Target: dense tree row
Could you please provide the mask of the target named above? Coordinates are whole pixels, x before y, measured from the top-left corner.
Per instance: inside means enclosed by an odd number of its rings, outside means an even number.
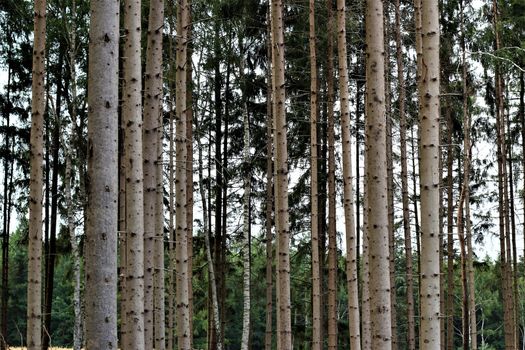
[[[523,248],[525,192],[525,1],[445,1],[363,0],[347,4],[343,1],[139,0],[114,1],[35,0],[34,4],[7,0],[0,5],[0,57],[2,250],[1,349],[20,344],[38,350],[57,345],[103,349],[247,349],[251,348],[306,349],[517,349],[523,345]]]

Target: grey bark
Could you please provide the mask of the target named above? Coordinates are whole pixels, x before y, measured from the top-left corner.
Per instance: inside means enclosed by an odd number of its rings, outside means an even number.
[[[93,349],[117,349],[117,246],[118,152],[117,142],[118,126],[118,62],[119,24],[119,2],[92,1],[91,8],[90,41],[88,71],[89,82],[88,87],[88,180],[88,202],[85,250],[86,268],[86,287],[85,294],[86,316],[85,326],[86,348]]]

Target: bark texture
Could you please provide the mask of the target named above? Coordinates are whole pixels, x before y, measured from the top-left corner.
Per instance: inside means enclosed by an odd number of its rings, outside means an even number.
[[[88,202],[85,250],[86,254],[86,289],[85,294],[86,316],[85,326],[86,348],[93,349],[117,349],[117,247],[118,151],[117,141],[118,127],[118,62],[119,24],[119,1],[91,1],[90,41],[88,69],[89,82],[88,87],[88,188]]]
[[[334,27],[333,5],[331,0],[327,0],[326,4],[328,16],[328,25],[327,48],[328,48],[327,59],[326,83],[327,113],[328,163],[328,174],[327,178],[328,186],[328,238],[329,242],[328,253],[328,308],[327,312],[328,322],[328,349],[333,350],[337,349],[337,335],[338,337],[337,318],[337,246],[336,223],[336,194],[335,171],[335,134],[334,111],[334,42],[333,38],[335,26]]]
[[[441,348],[440,339],[440,290],[439,231],[439,104],[440,80],[439,43],[439,11],[437,2],[421,1],[421,32],[422,61],[419,66],[418,81],[420,125],[420,134],[421,142],[419,150],[420,154],[421,227],[421,263],[420,267],[421,283],[420,291],[421,311],[420,348],[424,350],[437,350]]]
[[[272,18],[272,34],[273,44],[272,57],[273,79],[273,94],[274,100],[273,107],[275,158],[275,214],[277,249],[277,261],[276,265],[277,273],[276,283],[277,299],[277,349],[292,350],[290,285],[289,227],[288,212],[288,175],[285,103],[285,74],[283,8],[282,0],[272,0],[271,6]]]
[[[145,225],[143,213],[144,209],[142,148],[142,92],[141,45],[141,0],[124,0],[124,29],[125,33],[123,55],[123,78],[124,82],[122,98],[122,117],[124,122],[125,178],[126,193],[125,197],[126,207],[126,264],[126,289],[127,293],[126,304],[126,321],[127,329],[124,346],[128,349],[140,350],[149,347],[145,342],[144,307],[144,229]]]
[[[370,284],[370,299],[371,339],[372,349],[391,349],[392,345],[391,312],[389,247],[388,224],[387,173],[385,100],[384,56],[383,1],[373,0],[367,0],[366,23],[366,55],[367,59],[366,72],[366,109],[365,132],[367,200],[367,222],[366,229],[369,242]]]
[[[176,286],[176,299],[177,313],[176,317],[177,331],[177,346],[179,350],[190,350],[192,337],[190,323],[188,279],[189,279],[188,268],[188,253],[187,200],[186,166],[187,160],[186,132],[187,114],[187,77],[186,70],[188,41],[189,15],[190,8],[188,0],[179,0],[177,12],[177,52],[176,63],[177,67],[176,76],[176,171],[175,187],[176,197],[175,201],[176,211],[176,273],[177,277]]]
[[[162,145],[162,47],[163,43],[162,30],[164,19],[164,0],[150,0],[147,37],[144,102],[144,132],[143,136],[144,164],[144,225],[146,230],[144,240],[144,259],[145,293],[144,305],[145,323],[144,327],[146,348],[153,347],[157,350],[163,350],[165,346],[164,279],[164,222],[163,218]]]
[[[360,350],[360,344],[358,284],[356,257],[357,257],[354,210],[353,179],[352,169],[351,146],[350,121],[348,71],[346,41],[345,0],[337,0],[337,37],[339,77],[339,86],[341,106],[341,118],[343,161],[343,201],[345,217],[345,224],[347,255],[346,259],[349,318],[350,348]]]
[[[34,6],[34,34],[32,80],[32,108],[30,142],[30,170],[29,215],[28,279],[27,292],[27,346],[29,350],[40,350],[41,346],[42,322],[42,305],[41,301],[42,283],[41,267],[42,247],[42,206],[43,198],[42,194],[43,182],[43,150],[44,146],[43,131],[43,122],[46,104],[45,97],[45,51],[46,29],[46,0],[36,0]]]
[[[321,333],[322,329],[321,300],[321,283],[319,253],[319,229],[318,220],[319,216],[318,199],[318,181],[317,128],[317,103],[318,95],[316,45],[315,18],[315,0],[309,0],[309,42],[310,64],[310,173],[311,177],[310,196],[311,206],[310,211],[312,262],[312,326],[312,350],[320,350],[322,346]]]

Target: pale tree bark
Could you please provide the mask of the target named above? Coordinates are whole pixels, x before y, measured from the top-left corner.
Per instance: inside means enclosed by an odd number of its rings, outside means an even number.
[[[454,184],[453,167],[454,152],[453,139],[453,125],[451,109],[446,107],[447,137],[447,207],[447,290],[446,313],[447,320],[446,325],[446,349],[453,350],[454,344],[454,327],[453,323],[454,319],[454,291],[455,287],[454,278],[454,249],[453,226],[453,215],[454,211],[453,188]]]
[[[119,2],[93,1],[91,7],[90,40],[88,71],[88,103],[89,107],[88,116],[88,199],[85,251],[86,288],[85,293],[86,316],[85,325],[86,349],[117,349],[117,245],[118,153],[117,141],[118,127],[118,54],[119,32]]]
[[[126,303],[126,323],[128,330],[125,338],[127,342],[124,346],[128,349],[145,349],[144,317],[144,306],[143,302],[144,294],[144,229],[145,225],[143,213],[144,207],[142,150],[142,82],[141,59],[141,0],[124,0],[124,27],[125,35],[123,49],[123,72],[122,114],[124,125],[125,180],[126,192],[126,244],[127,248],[126,287],[127,294]]]
[[[328,253],[328,308],[327,312],[328,322],[328,349],[333,350],[337,349],[337,338],[338,334],[337,323],[337,249],[336,222],[336,195],[335,172],[335,143],[334,108],[334,42],[333,38],[334,34],[334,25],[333,4],[331,0],[326,0],[328,22],[327,51],[326,92],[327,105],[328,167],[327,181],[328,183],[328,238],[329,242]]]
[[[391,349],[392,345],[390,284],[390,274],[388,224],[388,205],[386,196],[387,190],[387,170],[385,112],[384,42],[383,19],[383,5],[381,0],[367,0],[366,15],[366,54],[367,58],[366,73],[366,99],[367,103],[365,127],[366,170],[367,196],[368,205],[367,210],[368,219],[366,229],[369,242],[370,286],[370,296],[371,341],[372,349]]]
[[[311,245],[312,263],[311,267],[312,279],[312,350],[318,350],[322,349],[322,342],[321,335],[322,327],[321,302],[321,284],[319,254],[319,231],[318,220],[319,216],[318,199],[318,170],[317,139],[317,104],[318,94],[317,71],[316,44],[315,19],[315,0],[309,0],[309,42],[310,64],[310,172],[311,180],[310,193]]]
[[[149,13],[147,39],[144,91],[144,131],[143,135],[144,177],[144,274],[144,334],[146,348],[153,347],[157,350],[163,350],[165,346],[164,279],[164,235],[162,161],[162,54],[163,37],[162,33],[164,18],[164,0],[151,0],[149,6]]]
[[[370,300],[370,285],[369,280],[370,280],[369,247],[369,239],[367,230],[363,230],[363,240],[362,254],[363,258],[362,279],[363,280],[362,285],[361,305],[362,311],[362,341],[361,345],[363,350],[372,350],[371,341],[372,336],[371,333],[371,319],[370,311],[371,307]],[[363,201],[363,227],[367,227],[369,213],[368,196],[364,196]],[[363,193],[367,193],[368,189],[368,185],[367,181],[364,181],[363,186]],[[364,159],[364,171],[366,175],[367,162],[366,161],[367,155],[365,152]]]
[[[243,95],[243,160],[244,164],[243,168],[244,174],[243,215],[243,242],[242,249],[243,271],[243,314],[242,327],[241,350],[249,350],[250,329],[251,321],[250,316],[251,308],[251,304],[250,261],[250,199],[251,193],[250,148],[249,116],[248,114],[247,97]],[[244,52],[242,40],[240,38],[241,57],[239,70],[240,72],[241,80],[244,80]]]
[[[30,141],[30,175],[29,210],[28,284],[27,289],[27,346],[29,350],[40,350],[42,344],[41,340],[42,322],[42,304],[41,300],[42,284],[41,268],[42,246],[42,223],[43,153],[43,122],[45,110],[45,52],[46,30],[46,0],[36,0],[34,6],[34,35],[32,81],[32,109]]]
[[[177,67],[176,76],[176,176],[175,184],[176,192],[176,272],[177,277],[176,290],[177,315],[176,319],[178,350],[187,350],[191,348],[192,337],[190,323],[188,279],[188,238],[187,215],[187,178],[186,174],[187,158],[186,134],[187,112],[187,97],[186,93],[187,85],[187,58],[189,18],[189,0],[179,0],[177,12],[177,52],[176,63]]]
[[[273,153],[272,130],[273,126],[272,99],[272,73],[271,64],[272,50],[270,5],[268,6],[267,19],[268,23],[267,30],[267,55],[268,61],[267,72],[267,94],[266,145],[266,214],[266,282],[266,318],[265,341],[265,350],[272,350],[272,336],[273,292],[273,275],[272,271],[273,253],[273,247],[272,243],[273,239],[272,228],[273,198],[273,162],[272,157]]]
[[[273,95],[274,99],[273,107],[275,158],[275,215],[277,246],[277,276],[276,280],[277,302],[277,349],[292,350],[290,285],[289,229],[288,210],[288,178],[287,149],[285,103],[285,71],[283,13],[283,5],[282,0],[272,0],[271,6],[272,18],[272,34],[273,44],[272,57]]]
[[[403,51],[401,32],[401,17],[400,0],[395,0],[395,6],[396,36],[396,51],[397,73],[399,96],[398,104],[400,124],[401,182],[403,222],[404,241],[405,249],[406,272],[407,322],[407,350],[415,350],[416,345],[415,334],[414,292],[413,281],[412,248],[412,241],[410,225],[409,200],[408,195],[408,177],[407,154],[407,137],[406,133],[407,125],[407,119],[405,111],[406,95],[405,79],[403,74],[404,68]]]
[[[392,129],[393,128],[392,115],[390,64],[391,55],[390,40],[391,33],[390,22],[390,13],[389,2],[384,2],[384,37],[385,59],[384,63],[385,85],[385,112],[386,122],[385,126],[386,140],[386,155],[387,185],[387,199],[389,252],[389,263],[390,293],[390,302],[392,306],[390,314],[391,320],[392,350],[397,350],[397,327],[396,303],[395,272],[395,243],[394,220],[394,177]]]
[[[440,281],[439,274],[440,270],[439,251],[439,121],[440,64],[439,59],[439,11],[437,2],[421,1],[421,29],[417,32],[421,33],[422,60],[419,70],[418,89],[419,97],[420,133],[421,140],[420,151],[421,230],[421,264],[420,268],[421,280],[420,294],[421,310],[420,349],[425,350],[436,350],[441,348],[440,339]]]
[[[353,182],[351,150],[350,119],[347,54],[346,43],[345,0],[337,0],[337,36],[339,79],[339,86],[341,106],[341,118],[343,161],[343,196],[345,219],[345,225],[347,254],[346,261],[348,297],[350,346],[353,349],[360,349],[359,311],[358,282],[356,259],[357,254],[355,241],[356,236],[355,232]]]
[[[191,25],[188,29],[188,39],[190,43],[188,47],[187,60],[187,68],[186,72],[187,76],[187,89],[186,93],[187,105],[187,117],[186,130],[187,148],[188,156],[186,173],[187,179],[187,206],[188,244],[188,287],[189,301],[190,323],[190,330],[193,335],[193,248],[193,206],[194,202],[193,195],[193,84],[192,77],[193,73],[192,56],[193,52],[192,39],[192,28]],[[190,10],[188,22],[191,22],[191,12]],[[193,337],[191,340],[191,348],[193,348]]]

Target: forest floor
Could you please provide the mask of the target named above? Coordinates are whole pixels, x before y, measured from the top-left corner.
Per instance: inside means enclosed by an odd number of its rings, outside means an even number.
[[[71,350],[74,348],[66,348],[52,347],[50,345],[49,350]],[[23,348],[17,347],[8,346],[7,349],[10,350],[27,350],[27,348]]]

